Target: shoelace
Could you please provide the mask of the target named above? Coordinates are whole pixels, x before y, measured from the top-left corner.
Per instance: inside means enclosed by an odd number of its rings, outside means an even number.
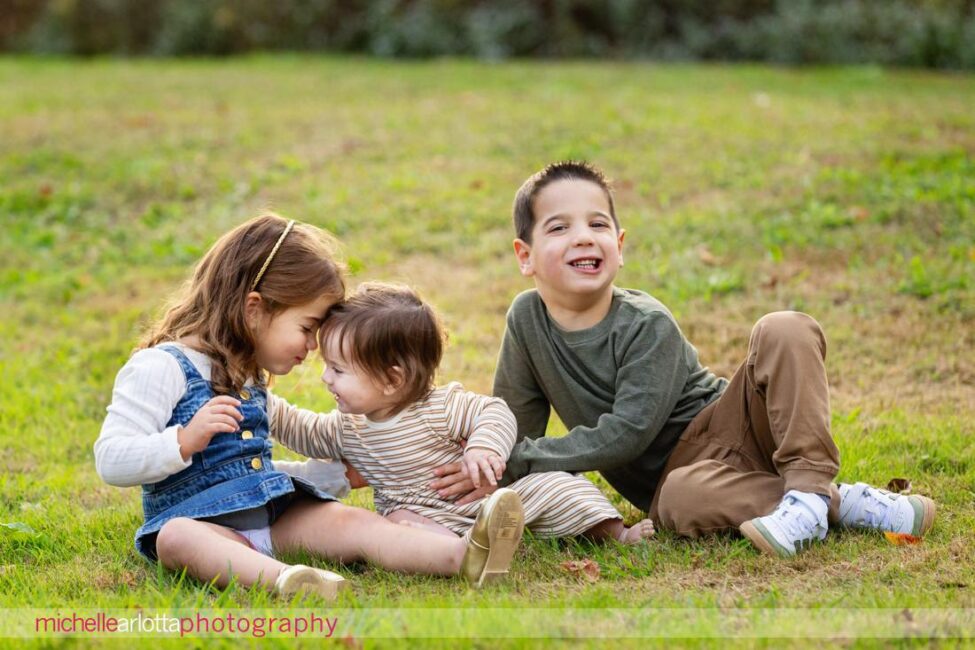
[[[890,527],[891,506],[895,498],[893,494],[887,491],[876,488],[865,487],[861,493],[859,498],[863,500],[861,520],[864,525],[871,527]]]
[[[815,537],[815,531],[817,527],[817,523],[811,513],[793,497],[789,497],[779,505],[774,515],[780,524],[792,538],[796,539],[796,547],[800,548],[812,542]]]

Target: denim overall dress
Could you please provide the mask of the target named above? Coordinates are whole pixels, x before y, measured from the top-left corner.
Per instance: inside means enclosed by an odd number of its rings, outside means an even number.
[[[268,525],[281,514],[297,489],[321,500],[337,500],[333,496],[316,488],[304,480],[273,470],[266,389],[256,386],[249,386],[240,393],[242,421],[235,432],[215,434],[204,451],[193,454],[191,466],[158,482],[142,485],[144,522],[135,535],[135,544],[138,551],[150,560],[156,560],[156,538],[163,525],[172,518],[205,519],[242,511],[266,507]],[[157,347],[174,356],[183,370],[187,385],[185,394],[176,405],[167,426],[186,425],[201,407],[214,397],[210,382],[203,378],[190,360],[176,346],[162,345]]]

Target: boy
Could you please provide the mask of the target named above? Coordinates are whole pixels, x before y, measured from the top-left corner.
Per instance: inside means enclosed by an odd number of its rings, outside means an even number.
[[[818,322],[799,312],[777,312],[761,318],[752,331],[747,357],[730,382],[716,377],[699,363],[696,350],[683,336],[671,313],[659,302],[641,291],[616,288],[613,283],[620,266],[625,232],[619,226],[608,181],[599,170],[585,163],[559,162],[528,178],[516,195],[513,210],[517,238],[513,244],[522,275],[533,278],[537,289],[517,295],[510,308],[495,377],[494,394],[505,399],[517,417],[520,440],[509,457],[503,485],[532,472],[598,470],[621,494],[662,526],[691,537],[736,528],[764,553],[791,557],[813,540],[825,538],[829,524],[923,535],[932,526],[936,505],[926,497],[897,495],[862,484],[834,486],[840,457],[829,433],[830,417],[825,361],[826,341]],[[471,487],[455,469],[445,465],[435,486],[448,494],[461,494]],[[570,431],[564,438],[544,437],[551,406]]]

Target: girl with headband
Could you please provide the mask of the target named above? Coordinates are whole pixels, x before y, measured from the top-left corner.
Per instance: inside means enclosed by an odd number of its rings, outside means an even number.
[[[246,222],[220,238],[199,263],[190,281],[118,374],[108,412],[95,447],[96,470],[105,482],[118,486],[142,485],[143,523],[134,536],[137,550],[148,559],[222,587],[234,581],[286,595],[304,590],[332,599],[348,584],[339,574],[303,565],[286,565],[274,555],[302,551],[344,562],[369,560],[391,570],[442,575],[462,574],[477,581],[492,556],[489,539],[467,541],[393,523],[373,512],[340,504],[333,495],[309,482],[274,469],[271,456],[268,377],[287,374],[317,348],[316,334],[328,309],[345,295],[342,271],[333,258],[334,244],[326,232],[269,214]],[[508,498],[501,507],[482,508],[483,527],[492,530],[504,525],[522,525],[521,502]]]

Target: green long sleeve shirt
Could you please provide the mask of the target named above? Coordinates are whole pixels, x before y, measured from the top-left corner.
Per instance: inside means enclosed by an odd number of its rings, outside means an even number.
[[[494,381],[494,394],[504,399],[517,417],[519,439],[510,456],[502,483],[507,484],[529,473],[551,471],[599,471],[614,488],[640,509],[648,510],[666,460],[688,423],[728,385],[700,364],[696,349],[685,339],[672,315],[663,304],[644,292],[615,288],[609,313],[598,325],[579,331],[564,331],[552,320],[536,290],[526,291],[515,298],[509,310]],[[552,407],[569,431],[563,438],[544,437]]]

